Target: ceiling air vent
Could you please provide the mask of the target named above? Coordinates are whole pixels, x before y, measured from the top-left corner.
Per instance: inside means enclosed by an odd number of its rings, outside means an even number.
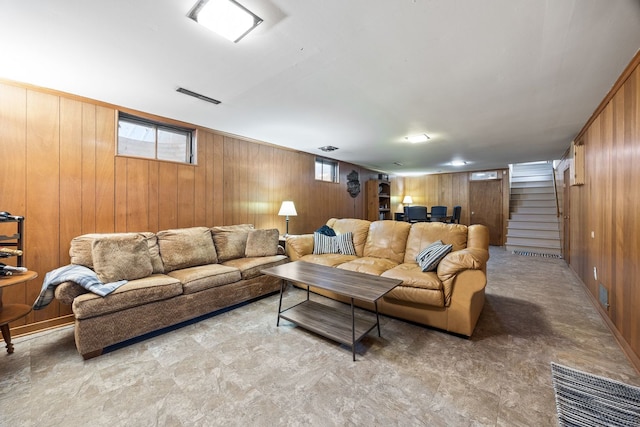
[[[221,103],[221,101],[214,99],[186,89],[180,87],[176,89],[176,91],[199,99],[210,103],[216,104],[216,105]]]
[[[328,146],[319,147],[319,149],[325,152],[330,152],[334,151],[338,149],[338,147],[327,145]]]

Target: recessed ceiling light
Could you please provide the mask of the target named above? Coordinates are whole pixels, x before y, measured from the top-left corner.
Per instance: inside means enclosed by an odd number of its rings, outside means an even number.
[[[467,164],[469,162],[457,160],[455,160],[451,162],[452,167],[453,166],[463,166]]]
[[[319,147],[319,149],[325,152],[329,152],[334,151],[338,149],[338,147],[328,145],[328,146]]]
[[[430,138],[428,135],[424,134],[417,134],[419,135],[414,135],[405,137],[408,141],[412,143],[416,143],[425,142],[429,140]]]
[[[227,39],[236,43],[240,40],[258,25],[264,21],[234,0],[199,0],[189,12],[188,17]]]

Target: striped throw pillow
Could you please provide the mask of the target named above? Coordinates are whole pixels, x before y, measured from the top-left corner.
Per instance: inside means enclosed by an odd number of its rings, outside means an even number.
[[[346,255],[356,255],[355,248],[353,242],[353,232],[348,232],[343,234],[338,235],[334,238],[337,244],[338,253]]]
[[[452,249],[452,244],[445,245],[441,243],[436,245],[437,241],[436,243],[430,245],[428,251],[425,250],[421,251],[422,257],[418,259],[418,263],[421,268],[423,272],[433,271],[436,270],[438,264]]]
[[[422,258],[423,258],[428,255],[429,252],[436,246],[443,245],[443,243],[441,240],[437,240],[426,247],[420,251],[416,257],[416,262],[419,264]]]
[[[328,236],[314,231],[314,243],[313,254],[319,255],[320,254],[333,254],[338,253],[338,248],[337,243],[334,237]]]

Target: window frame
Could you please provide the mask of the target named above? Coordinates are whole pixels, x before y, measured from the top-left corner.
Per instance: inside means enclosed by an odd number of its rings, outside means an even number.
[[[329,159],[322,157],[316,157],[314,164],[314,176],[316,181],[329,182],[339,184],[339,162],[335,160]],[[320,178],[318,178],[317,170],[320,163],[322,172],[324,172],[324,169],[327,165],[331,167],[331,180],[324,179],[324,173],[320,173]]]
[[[138,116],[124,112],[118,110],[117,123],[116,146],[116,156],[132,157],[160,161],[164,161],[189,165],[197,165],[196,152],[196,129],[167,123]],[[121,120],[130,124],[154,128],[154,157],[124,153],[120,153],[120,126]],[[184,154],[184,160],[161,158],[158,157],[159,148],[158,135],[159,131],[183,135],[187,137],[186,146],[186,151]]]

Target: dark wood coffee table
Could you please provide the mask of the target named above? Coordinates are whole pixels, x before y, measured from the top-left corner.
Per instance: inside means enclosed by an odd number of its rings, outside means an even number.
[[[377,326],[379,336],[381,336],[377,301],[387,293],[401,283],[401,280],[392,279],[300,261],[289,263],[262,270],[261,273],[282,279],[277,323],[278,327],[280,318],[287,320],[313,332],[352,347],[353,362],[356,360],[355,351],[356,343]],[[351,316],[335,307],[309,300],[310,286],[330,291],[344,296],[351,299]],[[307,299],[282,311],[282,298],[287,281],[291,281],[306,285],[307,289]],[[354,306],[354,299],[374,303],[375,309],[375,322],[362,316],[356,316]]]

